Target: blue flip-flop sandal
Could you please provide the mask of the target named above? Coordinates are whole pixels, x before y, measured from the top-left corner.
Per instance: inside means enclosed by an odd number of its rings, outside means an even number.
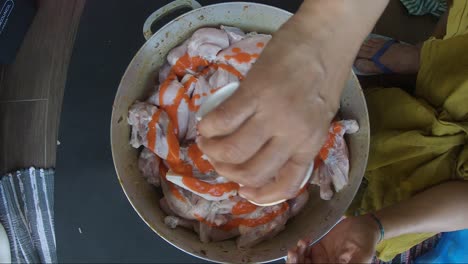
[[[371,61],[383,72],[381,73],[368,73],[362,72],[353,65],[353,70],[356,75],[367,76],[385,74],[394,74],[394,72],[383,64],[380,60],[382,56],[386,53],[389,48],[395,44],[400,42],[392,38],[376,34],[370,34],[366,39],[366,41],[370,39],[380,38],[388,41],[374,54],[370,60]]]

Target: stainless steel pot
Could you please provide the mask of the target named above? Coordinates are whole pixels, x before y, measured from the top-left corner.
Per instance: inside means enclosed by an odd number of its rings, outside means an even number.
[[[132,60],[122,79],[115,98],[111,123],[111,142],[113,158],[119,180],[126,195],[136,211],[147,225],[166,241],[189,254],[207,260],[219,262],[266,262],[282,258],[287,254],[287,249],[295,245],[299,238],[309,237],[316,241],[326,234],[340,219],[351,202],[361,182],[367,162],[369,143],[369,124],[366,103],[356,76],[351,73],[341,100],[341,117],[356,119],[360,125],[360,131],[348,138],[351,160],[350,184],[330,201],[324,201],[319,198],[318,190],[314,190],[306,207],[298,216],[288,222],[286,229],[274,238],[247,250],[237,250],[234,240],[204,244],[200,242],[198,236],[192,232],[182,229],[170,230],[163,222],[164,214],[159,207],[158,202],[162,194],[149,185],[141,175],[137,166],[138,151],[129,145],[130,127],[127,123],[128,109],[135,100],[142,100],[153,86],[157,71],[164,61],[168,52],[187,38],[199,27],[226,25],[239,27],[247,31],[256,31],[266,33],[274,32],[291,17],[291,13],[274,7],[253,3],[233,2],[202,7],[196,1],[179,0],[171,3],[152,14],[145,23],[143,32],[147,41]],[[150,28],[152,24],[163,16],[182,7],[189,7],[194,10],[175,19],[153,34]]]

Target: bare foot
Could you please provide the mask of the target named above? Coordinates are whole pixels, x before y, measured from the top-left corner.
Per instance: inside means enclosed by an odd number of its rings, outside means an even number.
[[[395,73],[408,74],[417,73],[420,67],[419,63],[420,49],[419,47],[407,44],[395,43],[386,51],[380,59],[380,62]],[[355,62],[355,67],[365,73],[383,73],[382,71],[371,59],[384,45],[388,41],[380,38],[373,38],[368,40],[362,45]]]

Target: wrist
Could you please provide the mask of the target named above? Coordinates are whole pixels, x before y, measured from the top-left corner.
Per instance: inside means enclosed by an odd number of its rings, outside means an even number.
[[[392,212],[388,213],[388,208],[377,212],[375,214],[380,220],[382,225],[385,229],[385,239],[388,239],[403,235],[401,226],[398,222],[398,219],[396,222],[395,220],[392,214],[394,214]]]
[[[379,234],[379,243],[385,239],[385,230],[381,221],[374,213],[370,213],[366,215],[371,218],[374,221],[378,228]]]
[[[357,217],[362,224],[366,227],[369,233],[369,235],[375,245],[376,245],[383,239],[379,224],[369,215],[362,215]]]

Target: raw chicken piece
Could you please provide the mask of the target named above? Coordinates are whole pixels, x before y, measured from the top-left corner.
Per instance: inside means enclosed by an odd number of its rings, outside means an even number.
[[[198,222],[193,220],[189,220],[183,219],[179,217],[170,215],[171,216],[166,216],[164,219],[165,224],[172,229],[174,229],[180,226],[181,227],[191,230],[195,230],[194,226],[199,224]]]
[[[271,35],[258,34],[246,38],[240,41],[235,43],[228,48],[222,51],[218,54],[217,61],[219,62],[228,64],[232,66],[244,76],[246,76],[247,73],[259,57],[264,48],[271,39]]]
[[[178,130],[178,138],[180,142],[184,139],[185,139],[188,128],[189,120],[190,116],[189,103],[186,99],[182,99],[177,109],[176,116],[177,114]]]
[[[219,67],[210,78],[209,81],[209,85],[215,89],[220,88],[230,83],[236,82],[240,81],[238,77],[224,68],[223,67]]]
[[[176,102],[174,102],[177,96],[181,89],[184,89],[184,86],[176,79],[175,78],[171,78],[160,84],[158,91],[150,97],[147,101],[157,106],[162,107],[171,105],[175,103]],[[163,89],[163,96],[162,99],[160,94]]]
[[[210,242],[217,242],[222,241],[233,238],[239,236],[239,228],[235,228],[227,230],[224,230],[216,227],[212,227],[206,224],[202,223],[200,223],[200,227],[197,233],[199,234],[200,238],[201,241],[205,243]]]
[[[230,230],[223,230],[216,227],[212,227],[204,223],[192,220],[187,220],[179,217],[173,216],[168,216],[163,219],[165,223],[169,228],[174,229],[180,227],[195,231],[199,235],[200,239],[203,243],[223,241],[229,239],[233,238],[239,235],[239,229],[235,228]]]
[[[238,42],[246,37],[246,35],[240,28],[225,26],[222,25],[221,28],[222,29],[228,34],[230,45],[234,44],[234,43]]]
[[[182,160],[191,166],[193,171],[193,176],[201,180],[213,180],[219,176],[215,171],[213,167],[206,157],[201,151],[196,143],[188,142],[188,146],[182,146],[180,149],[180,159]]]
[[[160,84],[164,83],[166,79],[167,79],[170,74],[171,70],[171,65],[166,62],[161,68],[159,71],[158,79]]]
[[[232,238],[238,236],[239,234],[238,228],[231,228],[227,229],[221,227],[231,219],[229,214],[232,208],[235,203],[229,200],[224,200],[226,201],[212,202],[206,210],[206,215],[203,217],[197,214],[195,216],[199,222],[195,222],[177,217],[165,217],[165,224],[174,229],[179,226],[193,230],[200,236],[200,240],[205,243],[213,241],[220,241]]]
[[[160,185],[160,181],[159,170],[160,159],[157,155],[147,148],[144,148],[140,154],[139,160],[138,163],[140,171],[142,174],[147,180],[147,182],[157,187],[161,186]]]
[[[137,102],[132,105],[129,111],[128,123],[132,126],[131,138],[130,143],[134,148],[138,148],[141,146],[145,146],[163,159],[167,159],[169,151],[167,138],[168,132],[168,128],[170,121],[166,113],[157,107],[147,103]]]
[[[175,215],[175,214],[170,208],[165,197],[161,198],[159,202],[160,206],[160,207],[165,214],[169,216],[174,215]]]
[[[199,76],[192,96],[192,103],[195,109],[193,110],[197,111],[201,104],[205,101],[207,96],[210,95],[212,88],[209,84],[207,80],[203,76]]]
[[[240,236],[237,240],[237,244],[238,248],[249,248],[265,240],[272,238],[284,229],[286,223],[290,216],[289,206],[285,203],[281,204],[270,207],[266,207],[261,209],[263,213],[267,213],[278,212],[279,214],[269,221],[263,224],[254,227],[250,227],[245,225],[240,225],[239,228]]]
[[[297,215],[304,207],[307,203],[309,198],[309,193],[307,189],[304,189],[297,197],[288,201],[288,202],[290,209],[290,217],[293,217]]]
[[[151,104],[155,105],[159,107],[161,106],[161,103],[160,92],[162,86],[166,91],[163,98],[164,103],[169,102],[173,102],[173,101],[177,95],[178,90],[182,87],[184,87],[173,77],[169,78],[171,79],[167,79],[159,85],[149,97],[146,101],[147,102]]]
[[[159,86],[160,85],[156,86],[148,98],[147,98],[145,102],[151,104],[155,106],[159,106]]]
[[[320,153],[320,157],[332,180],[336,192],[340,192],[342,188],[348,184],[349,178],[349,158],[348,149],[344,137],[345,134],[351,134],[355,133],[359,130],[359,126],[355,120],[344,120],[333,123],[330,129],[329,138],[325,144],[325,148],[330,146],[329,150],[323,149]]]
[[[195,89],[198,80],[194,75],[190,74],[187,74],[182,78],[181,83],[185,88],[185,94],[186,94],[191,98]]]
[[[191,176],[184,176],[176,174],[170,170],[166,176],[167,180],[172,183],[205,199],[211,201],[220,201],[225,200],[237,195],[237,192],[239,188],[238,184],[232,182],[228,182],[225,178],[220,176],[206,180],[201,180]]]
[[[218,53],[229,46],[229,39],[227,33],[222,30],[214,28],[203,28],[198,30],[187,40],[179,46],[170,51],[167,57],[168,63],[172,66],[172,70],[177,76],[181,77],[187,73],[195,74],[205,67],[209,65],[209,61],[214,61]]]
[[[197,126],[196,113],[201,104],[203,103],[206,98],[211,92],[211,88],[204,76],[200,76],[196,77],[193,76],[189,77],[185,76],[183,80],[187,78],[187,80],[191,80],[189,85],[187,89],[187,93],[191,95],[188,117],[187,126],[187,131],[185,135],[185,141],[194,141],[197,135]],[[188,86],[184,84],[186,87]]]
[[[176,129],[176,133],[179,139],[180,140],[184,139],[186,135],[188,127],[189,117],[189,95],[186,93],[186,89],[177,79],[169,78],[164,82],[160,85],[158,91],[154,92],[147,101],[150,103],[155,105],[166,111],[169,117],[174,124],[177,124]]]
[[[204,219],[208,215],[211,202],[201,198],[165,180],[161,180],[161,185],[168,207],[175,215],[191,220],[196,220],[200,218]]]
[[[191,111],[189,112],[188,125],[188,129],[185,137],[185,141],[195,141],[196,138],[198,133],[197,128],[197,124],[196,113],[195,111]]]
[[[212,64],[210,65],[202,70],[202,71],[197,74],[197,76],[201,76],[205,78],[207,80],[215,73],[218,68],[218,64]]]
[[[312,176],[311,184],[312,184],[316,185],[320,187],[320,195],[321,199],[326,200],[331,200],[334,194],[334,192],[332,188],[332,181],[330,175],[326,172],[328,172],[323,165],[323,162],[319,162],[317,167]]]
[[[214,28],[201,28],[194,32],[187,45],[187,50],[190,57],[194,57],[198,56],[209,61],[213,61],[216,59],[216,55],[222,50],[229,47],[229,41],[228,34],[223,30],[218,29]]]
[[[187,52],[188,43],[190,42],[190,38],[189,38],[180,45],[170,51],[167,56],[167,62],[171,65],[169,66],[174,66],[180,58],[184,56]]]
[[[321,199],[330,200],[334,194],[331,186],[333,184],[335,191],[338,192],[342,190],[348,183],[349,179],[349,158],[348,149],[344,137],[345,134],[351,134],[356,133],[359,129],[358,123],[354,120],[343,120],[332,123],[329,132],[327,140],[320,152],[318,158],[319,163],[313,177],[312,183],[320,186]]]
[[[230,221],[232,221],[232,217],[231,213],[238,200],[235,196],[234,198],[221,201],[216,201],[211,203],[211,207],[209,208],[209,212],[205,219],[201,219],[199,229],[195,231],[199,234],[201,242],[221,241],[235,237],[239,235],[239,228],[236,226],[224,226]]]
[[[155,114],[160,110],[155,106],[148,104],[140,102],[135,102],[129,110],[128,124],[132,126],[132,131],[131,136],[130,143],[134,148],[138,148],[143,145],[147,145],[146,133],[148,126],[148,124],[152,119]]]
[[[194,105],[192,101],[192,99],[189,99],[189,110],[187,113],[187,130],[185,134],[185,138],[181,140],[184,141],[193,141],[195,140],[197,135],[197,131],[196,124],[197,124],[196,117],[196,110]],[[188,75],[185,75],[181,82],[184,86],[186,90],[186,94],[191,98],[192,98],[194,92],[198,82],[198,78],[190,74],[186,74]]]

